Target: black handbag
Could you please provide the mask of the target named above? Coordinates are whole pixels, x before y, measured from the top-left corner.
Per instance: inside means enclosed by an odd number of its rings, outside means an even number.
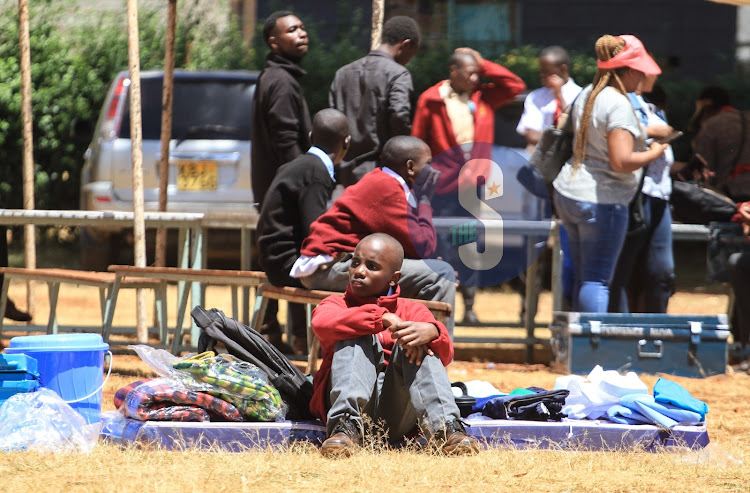
[[[644,169],[635,195],[629,205],[629,216],[627,236],[636,236],[643,232],[647,229],[647,225],[645,219],[643,207],[644,195],[642,191],[646,175],[648,171],[648,164]]]
[[[550,126],[544,129],[534,151],[529,158],[529,162],[542,178],[546,184],[551,184],[558,175],[563,166],[573,153],[573,140],[574,134],[570,110],[575,102],[575,99],[566,111],[560,115],[557,126]]]
[[[736,205],[731,199],[712,190],[689,183],[675,180],[672,185],[672,193],[670,197],[673,219],[686,224],[700,224],[707,225],[711,222],[730,222],[737,210]]]

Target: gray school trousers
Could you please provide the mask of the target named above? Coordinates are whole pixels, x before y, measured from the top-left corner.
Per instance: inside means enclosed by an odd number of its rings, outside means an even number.
[[[456,289],[454,268],[449,264],[441,260],[433,259],[420,260],[416,259],[404,259],[401,270],[402,274],[399,284],[402,297],[445,302],[455,309],[455,295]],[[336,291],[345,291],[349,281],[348,273],[352,255],[348,254],[341,260],[319,268],[311,275],[300,279],[303,285],[309,289]],[[451,338],[453,338],[454,319],[452,314],[445,322],[446,327]]]
[[[368,335],[354,339],[339,341],[336,346],[331,369],[329,401],[330,407],[327,416],[327,430],[329,436],[338,422],[343,419],[352,420],[362,432],[362,415],[367,414],[375,422],[384,421],[390,441],[400,440],[419,425],[427,438],[444,429],[446,424],[460,418],[460,413],[456,403],[445,367],[437,356],[424,356],[421,365],[410,363],[403,350],[395,345],[388,364],[385,365],[383,349],[376,335]],[[379,378],[384,370],[384,378]]]

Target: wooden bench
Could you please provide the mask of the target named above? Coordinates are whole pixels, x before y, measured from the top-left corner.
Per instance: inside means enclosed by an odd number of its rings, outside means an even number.
[[[316,372],[320,341],[312,331],[311,322],[312,307],[318,305],[322,300],[331,295],[343,296],[344,293],[319,290],[311,290],[293,287],[278,287],[264,282],[258,288],[252,327],[259,332],[264,319],[269,299],[282,300],[292,303],[306,304],[307,318],[306,323],[308,347],[308,356],[306,372],[312,375]],[[433,314],[437,320],[443,322],[451,316],[452,308],[450,304],[445,302],[411,299],[411,300],[424,304]]]
[[[111,297],[114,303],[118,293],[120,280],[138,278],[159,282],[164,290],[168,281],[178,282],[177,318],[172,343],[172,352],[177,355],[184,341],[183,323],[187,309],[188,296],[192,283],[200,283],[202,287],[209,285],[233,286],[232,295],[233,318],[238,318],[238,303],[237,288],[242,287],[256,288],[267,280],[265,273],[257,271],[223,270],[215,269],[195,269],[168,267],[141,267],[118,265],[112,265],[107,268],[115,278],[115,284],[113,288]],[[200,331],[193,331],[191,341],[192,346],[197,345],[197,337]]]
[[[78,285],[99,287],[99,298],[102,317],[102,334],[105,339],[109,333],[116,305],[116,299],[111,298],[117,280],[115,274],[108,272],[98,272],[51,268],[30,269],[26,268],[0,267],[0,273],[4,275],[4,279],[0,296],[0,313],[4,313],[11,279],[43,282],[47,284],[49,295],[49,318],[47,326],[47,334],[58,334],[58,326],[56,313],[60,284],[64,283]],[[163,343],[166,339],[166,292],[158,282],[152,280],[127,277],[119,280],[118,288],[135,289],[145,288],[155,290],[156,306],[159,333]],[[2,333],[3,321],[0,317],[0,334]]]

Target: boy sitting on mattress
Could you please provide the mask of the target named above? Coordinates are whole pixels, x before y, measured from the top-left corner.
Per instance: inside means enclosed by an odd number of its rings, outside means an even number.
[[[314,393],[311,403],[311,412],[327,424],[328,437],[320,451],[325,456],[349,456],[360,447],[364,430],[362,416],[366,414],[375,420],[384,420],[390,441],[400,440],[418,427],[445,454],[473,454],[479,451],[478,441],[466,435],[445,368],[453,358],[453,347],[446,329],[422,303],[399,298],[400,290],[398,284],[404,252],[400,243],[385,233],[376,233],[363,238],[356,246],[349,269],[349,284],[343,297],[334,294],[323,300],[313,313],[312,326],[321,343],[323,362],[314,379]]]

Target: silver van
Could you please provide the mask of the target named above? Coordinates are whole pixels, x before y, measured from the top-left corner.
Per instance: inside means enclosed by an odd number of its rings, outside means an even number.
[[[257,213],[250,182],[251,122],[251,107],[258,73],[243,71],[200,72],[177,70],[174,77],[173,119],[169,161],[168,212],[228,212]],[[111,85],[95,129],[92,142],[86,152],[81,181],[80,206],[83,211],[132,211],[133,203],[129,95],[130,80],[127,72],[120,72]],[[163,73],[159,71],[146,71],[141,73],[144,202],[146,211],[157,210],[159,174]],[[81,232],[82,267],[101,269],[117,261],[123,250],[133,250],[129,247],[131,231],[86,228]]]

